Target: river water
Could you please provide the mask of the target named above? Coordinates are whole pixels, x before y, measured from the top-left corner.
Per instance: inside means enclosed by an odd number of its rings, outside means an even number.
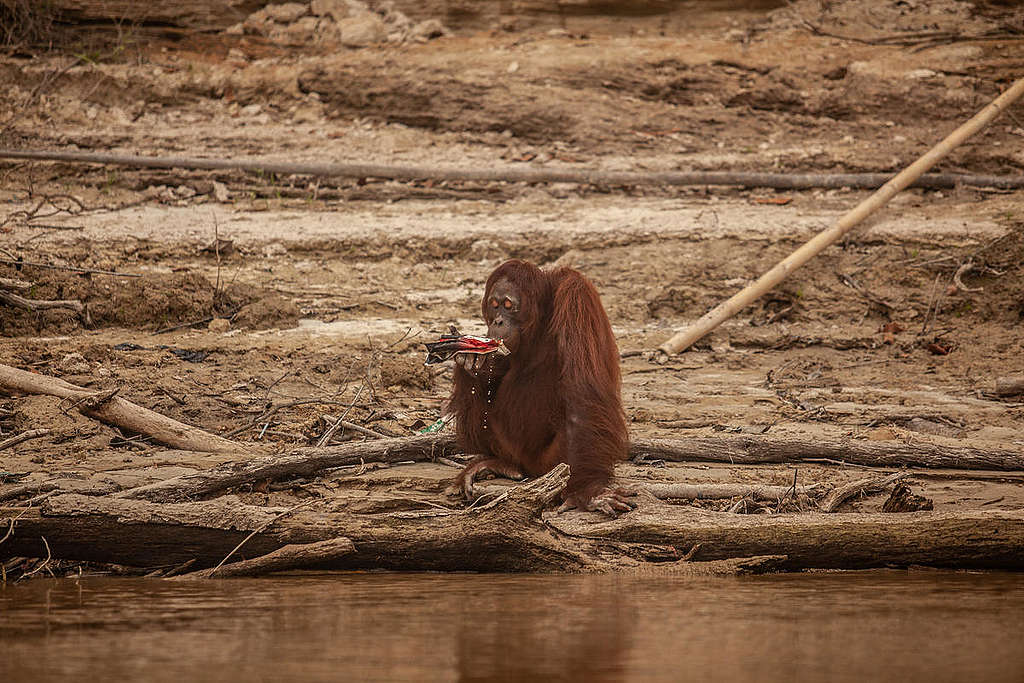
[[[303,574],[260,579],[175,582],[152,579],[95,578],[27,581],[0,587],[0,681],[365,681],[537,680],[542,681],[899,681],[1024,681],[1024,574],[875,571],[724,578],[553,575]]]

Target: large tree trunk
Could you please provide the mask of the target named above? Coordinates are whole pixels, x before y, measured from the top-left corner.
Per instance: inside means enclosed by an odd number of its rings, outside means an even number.
[[[544,513],[542,524],[539,510],[562,488],[568,473],[563,465],[553,473],[509,492],[506,498],[476,510],[447,513],[397,513],[385,515],[356,515],[328,510],[299,509],[276,520],[285,509],[243,505],[229,496],[206,502],[164,504],[70,494],[53,497],[39,510],[0,509],[0,530],[17,517],[12,535],[0,545],[0,557],[46,555],[44,536],[54,557],[150,567],[176,565],[192,560],[194,568],[215,566],[251,532],[257,531],[233,557],[243,559],[264,555],[289,544],[308,544],[344,536],[354,542],[355,552],[329,563],[330,568],[453,571],[652,571],[696,573],[671,561],[697,545],[694,561],[717,561],[768,556],[772,567],[793,570],[812,568],[860,568],[919,565],[955,568],[1024,569],[1024,511],[986,510],[954,512],[739,515],[650,502],[616,519],[603,521],[591,513]]]
[[[16,518],[13,534],[0,547],[0,556],[47,556],[42,538],[46,538],[52,557],[149,567],[175,565],[194,559],[193,568],[214,566],[252,532],[256,532],[234,555],[238,560],[261,556],[288,545],[308,544],[346,536],[355,544],[355,552],[329,563],[332,568],[451,571],[596,571],[636,567],[651,555],[660,560],[676,558],[672,549],[618,543],[612,540],[570,539],[538,521],[541,510],[559,494],[568,478],[568,467],[562,464],[546,476],[510,490],[501,500],[467,511],[366,515],[299,509],[281,516],[288,509],[247,506],[228,496],[205,502],[158,504],[153,502],[64,494],[47,500],[39,511],[0,509],[0,529],[7,529],[9,519]]]
[[[821,568],[849,569],[894,566],[922,565],[953,568],[1024,569],[1024,511],[990,510],[969,510],[956,512],[870,513],[808,513],[773,515],[740,515],[665,505],[646,505],[617,519],[593,523],[593,517],[576,513],[558,517],[545,517],[552,526],[568,533],[626,541],[670,545],[685,549],[700,544],[694,559],[703,560],[762,554],[787,555],[784,565],[787,569]]]

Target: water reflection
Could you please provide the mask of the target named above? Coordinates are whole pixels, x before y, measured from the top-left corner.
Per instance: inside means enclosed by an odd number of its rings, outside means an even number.
[[[608,576],[542,576],[323,574],[251,580],[175,583],[156,580],[96,579],[27,582],[0,589],[0,681],[39,681],[70,677],[90,680],[205,681],[453,680],[860,681],[867,679],[949,681],[1024,681],[1024,575],[871,572],[716,579]]]

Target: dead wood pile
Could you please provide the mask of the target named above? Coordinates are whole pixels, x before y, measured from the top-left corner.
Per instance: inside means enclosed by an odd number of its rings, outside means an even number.
[[[837,488],[819,485],[703,484],[638,483],[639,509],[612,520],[590,512],[556,513],[550,510],[569,476],[565,464],[538,479],[514,487],[481,486],[485,496],[466,508],[432,503],[425,509],[359,515],[338,499],[313,495],[291,507],[251,505],[235,494],[277,481],[314,479],[338,468],[380,463],[445,462],[458,457],[452,437],[440,435],[379,439],[271,454],[203,432],[137,406],[109,392],[97,394],[58,380],[0,365],[0,391],[7,394],[52,393],[74,401],[83,414],[114,423],[131,418],[130,427],[175,447],[206,451],[214,467],[129,488],[98,480],[55,479],[0,487],[0,547],[0,569],[14,558],[41,558],[108,563],[155,570],[158,575],[237,576],[304,567],[452,571],[634,571],[672,573],[707,573],[919,565],[946,567],[1024,569],[1024,510],[930,511],[931,501],[913,495],[902,481],[914,468],[943,467],[1003,472],[1024,470],[1024,455],[1018,450],[995,450],[888,442],[805,440],[760,435],[635,441],[631,453],[635,463],[668,460],[742,463],[845,462],[889,469]],[[900,513],[835,513],[851,497],[888,490],[898,486],[887,509],[917,511]],[[736,500],[720,511],[663,501]]]

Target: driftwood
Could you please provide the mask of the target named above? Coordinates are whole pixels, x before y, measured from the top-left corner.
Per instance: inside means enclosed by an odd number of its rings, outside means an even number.
[[[51,433],[49,429],[33,429],[21,433],[4,440],[0,442],[0,451],[29,440],[46,436]]]
[[[630,454],[633,459],[656,459],[681,462],[690,461],[726,462],[736,464],[759,464],[830,460],[875,467],[916,467],[1011,471],[1024,470],[1024,449],[992,449],[946,446],[920,441],[908,444],[899,442],[820,438],[816,439],[783,437],[764,435],[725,435],[713,437],[697,437],[673,440],[663,439],[638,439],[632,443]]]
[[[846,501],[855,496],[867,493],[876,493],[886,490],[884,489],[907,475],[903,472],[880,478],[873,478],[857,480],[838,487],[831,491],[822,501],[820,505],[821,512],[829,513],[834,512]]]
[[[723,484],[649,483],[645,483],[640,487],[659,499],[696,500],[714,500],[729,499],[737,497],[765,501],[777,501],[794,492],[794,487],[790,485],[742,484],[727,483]],[[796,486],[795,495],[809,496],[820,489],[820,484],[810,486]]]
[[[11,394],[41,394],[55,396],[72,401],[83,414],[106,423],[147,435],[162,443],[177,448],[205,452],[237,452],[242,448],[239,444],[177,421],[109,393],[97,393],[56,378],[28,372],[5,365],[0,365],[0,392]]]
[[[1024,511],[974,510],[951,513],[915,512],[897,515],[883,513],[746,515],[712,512],[690,507],[650,503],[610,521],[591,513],[539,513],[566,483],[566,467],[553,473],[510,491],[504,498],[479,509],[447,513],[399,513],[383,515],[356,515],[328,510],[300,510],[269,525],[243,546],[242,556],[263,556],[287,545],[316,543],[344,536],[352,540],[357,551],[325,563],[323,568],[461,571],[525,571],[702,573],[701,562],[772,556],[770,566],[790,570],[810,568],[860,568],[915,565],[1024,570]],[[205,502],[168,504],[67,494],[45,500],[40,510],[0,509],[0,529],[13,522],[13,533],[0,547],[0,558],[46,556],[45,537],[53,558],[114,563],[145,567],[175,565],[193,560],[196,567],[212,567],[252,531],[274,519],[282,509],[245,505],[230,497]],[[693,566],[676,560],[684,550],[696,547]]]
[[[175,580],[215,578],[252,577],[274,572],[285,571],[330,564],[345,556],[355,553],[355,546],[349,538],[340,537],[323,541],[305,544],[290,544],[259,557],[176,576]]]
[[[78,163],[94,163],[149,168],[177,168],[199,170],[237,170],[271,174],[358,178],[381,178],[405,181],[422,180],[469,182],[573,183],[606,186],[722,186],[759,187],[786,190],[825,188],[876,189],[891,179],[891,175],[878,173],[850,174],[818,174],[702,171],[690,172],[627,172],[556,168],[487,167],[483,168],[447,168],[436,166],[406,166],[375,164],[304,163],[254,159],[219,159],[117,155],[101,153],[0,149],[0,158],[44,160]],[[995,176],[988,175],[926,174],[916,179],[910,186],[940,189],[961,186],[979,186],[1013,189],[1024,187],[1024,179],[1019,175]]]
[[[573,512],[560,517],[548,514],[545,519],[552,526],[567,533],[632,542],[658,544],[687,548],[701,544],[693,559],[708,560],[769,554],[785,555],[784,569],[825,568],[849,569],[908,565],[1024,570],[1024,510],[964,510],[956,512],[916,512],[901,514],[871,513],[802,513],[771,515],[739,515],[674,505],[643,505],[636,510],[612,520],[594,522],[594,516]]]
[[[630,455],[635,459],[756,464],[797,462],[827,459],[863,465],[885,467],[915,466],[959,469],[1024,470],[1024,454],[1018,451],[949,447],[919,442],[914,444],[857,440],[797,439],[759,435],[744,436],[697,437],[677,440],[657,439],[638,439],[631,444]],[[239,452],[239,460],[226,462],[213,468],[120,492],[117,497],[166,502],[194,500],[240,486],[289,478],[313,476],[328,469],[374,462],[390,463],[435,460],[456,452],[457,446],[452,435],[434,435],[379,439],[318,448],[299,448],[285,455],[253,456]],[[729,497],[749,492],[751,486],[739,486]]]
[[[30,289],[34,286],[33,283],[21,280],[3,277],[0,277],[0,289],[7,290],[26,291]]]
[[[1020,395],[1024,394],[1024,376],[1010,376],[997,379],[995,385],[995,394],[1004,397]]]
[[[889,497],[883,505],[882,511],[888,513],[898,513],[911,512],[925,510],[933,510],[935,504],[932,500],[913,493],[907,485],[902,483],[897,483]]]
[[[286,545],[316,543],[344,536],[351,540],[357,551],[326,563],[330,568],[459,571],[604,571],[612,569],[636,569],[648,560],[667,561],[680,557],[672,547],[622,543],[609,539],[570,538],[540,523],[540,511],[558,495],[568,479],[568,466],[560,465],[545,476],[513,489],[493,503],[470,510],[362,515],[306,508],[278,518],[283,510],[246,505],[228,497],[202,502],[161,504],[144,501],[65,494],[47,499],[38,511],[0,510],[0,529],[15,517],[14,532],[0,548],[0,558],[14,556],[38,556],[44,536],[54,557],[140,566],[174,565],[194,559],[197,567],[212,567],[255,530],[238,554],[247,557],[263,556]]]
[[[81,301],[75,300],[43,300],[29,299],[0,288],[0,301],[9,305],[31,311],[55,309],[69,309],[75,312],[81,316],[85,314],[85,308]]]
[[[252,456],[236,461],[227,462],[210,469],[123,491],[116,496],[120,498],[143,499],[158,502],[173,502],[197,499],[235,487],[257,482],[315,475],[329,469],[372,462],[396,463],[406,461],[422,461],[454,453],[455,441],[451,436],[423,435],[412,437],[386,438],[363,442],[355,442],[334,446],[301,448],[284,455]]]

